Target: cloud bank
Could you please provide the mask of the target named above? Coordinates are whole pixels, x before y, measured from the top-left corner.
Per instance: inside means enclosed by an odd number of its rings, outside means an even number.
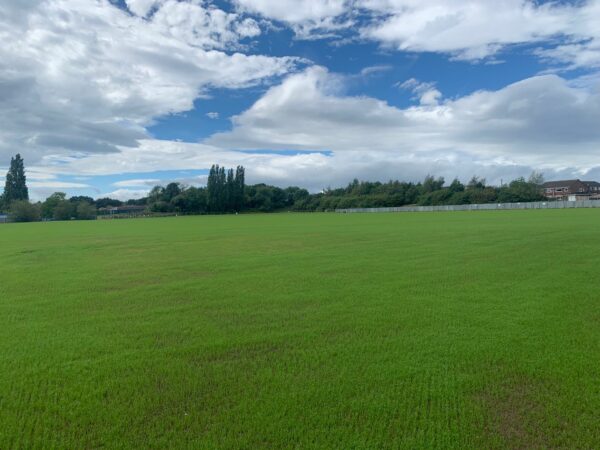
[[[0,99],[0,122],[0,158],[5,161],[16,148],[27,148],[30,163],[46,155],[104,153],[117,153],[120,147],[136,147],[139,139],[146,136],[146,128],[155,118],[192,109],[194,100],[213,88],[237,89],[258,84],[294,70],[296,58],[263,56],[221,51],[230,47],[237,48],[240,40],[258,33],[254,23],[245,18],[194,3],[172,1],[152,2],[129,2],[133,10],[143,15],[152,7],[159,8],[149,20],[133,16],[104,0],[47,0],[0,4]]]
[[[384,101],[366,97],[350,97],[336,94],[334,88],[340,79],[321,67],[312,67],[301,73],[290,76],[281,84],[272,88],[248,110],[233,118],[233,131],[215,135],[206,142],[216,146],[249,150],[258,149],[286,149],[372,152],[377,151],[395,152],[404,155],[442,155],[446,157],[464,155],[471,159],[558,168],[577,163],[581,168],[600,163],[600,128],[593,124],[600,123],[600,93],[596,86],[575,86],[556,75],[537,76],[510,85],[497,91],[480,91],[458,99],[438,102],[441,94],[437,89],[434,96],[424,98],[433,88],[413,80],[403,83],[421,93],[420,105],[402,109],[393,107]],[[578,154],[572,153],[575,146]]]

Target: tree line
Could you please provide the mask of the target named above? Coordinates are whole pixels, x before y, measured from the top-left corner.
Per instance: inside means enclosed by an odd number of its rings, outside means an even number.
[[[4,190],[0,198],[0,212],[8,212],[12,221],[19,222],[30,222],[44,219],[51,220],[69,220],[73,219],[84,220],[91,220],[97,217],[95,202],[91,197],[72,197],[68,199],[65,193],[57,192],[48,197],[44,202],[30,203],[23,158],[18,153],[11,161],[9,169],[6,175]]]
[[[244,212],[309,211],[330,211],[341,208],[392,207],[411,205],[445,205],[483,203],[525,202],[545,200],[541,188],[543,176],[535,172],[527,179],[521,177],[501,186],[486,185],[486,180],[475,176],[466,184],[455,178],[448,185],[443,177],[428,176],[421,182],[408,182],[396,180],[385,182],[375,182],[354,180],[345,187],[333,189],[328,188],[318,193],[311,193],[305,189],[296,186],[284,188],[263,184],[245,185],[245,168],[241,165],[232,170],[215,164],[210,168],[206,187],[187,186],[177,182],[155,186],[145,198],[124,201],[108,198],[95,199],[85,196],[68,197],[65,193],[55,192],[42,202],[29,203],[23,159],[17,154],[11,161],[11,165],[6,177],[4,193],[0,198],[0,211],[9,212],[12,221],[61,220],[87,220],[96,218],[99,210],[130,205],[144,206],[147,214],[160,213],[189,214],[222,214]]]
[[[294,205],[294,210],[321,211],[350,208],[393,207],[412,205],[426,206],[521,202],[531,202],[545,200],[542,189],[543,177],[540,173],[535,172],[527,179],[521,177],[499,187],[487,185],[485,179],[475,176],[465,185],[456,178],[447,185],[443,177],[436,178],[428,175],[422,182],[417,183],[397,181],[390,181],[386,183],[360,181],[355,179],[344,188],[326,190],[322,193],[313,195],[301,202]]]
[[[545,199],[542,192],[543,177],[535,172],[527,179],[521,177],[499,187],[487,185],[486,180],[475,176],[465,185],[456,178],[447,185],[444,178],[428,176],[421,182],[408,182],[393,180],[386,183],[354,180],[345,187],[334,189],[328,188],[319,193],[310,193],[306,189],[298,187],[282,188],[265,184],[244,185],[244,168],[240,166],[235,171],[217,166],[212,166],[206,187],[192,187],[184,186],[179,183],[170,183],[166,187],[158,186],[154,187],[147,198],[131,200],[124,204],[145,205],[150,212],[192,214],[217,214],[237,212],[318,211],[330,211],[341,208],[392,207],[410,205],[441,205],[510,202],[521,202],[540,201]]]

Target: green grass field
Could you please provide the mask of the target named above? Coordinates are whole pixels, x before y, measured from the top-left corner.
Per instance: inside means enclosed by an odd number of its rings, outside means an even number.
[[[316,448],[348,449],[371,448],[486,448],[600,448],[600,210],[551,210],[533,211],[341,215],[331,214],[296,214],[187,217],[161,219],[0,225],[0,448]]]

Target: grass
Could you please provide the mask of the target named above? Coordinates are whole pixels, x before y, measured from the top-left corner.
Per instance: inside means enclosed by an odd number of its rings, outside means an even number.
[[[407,448],[600,448],[600,210],[544,210],[526,211],[348,215],[324,214],[287,214],[1,225],[0,230],[0,448]]]

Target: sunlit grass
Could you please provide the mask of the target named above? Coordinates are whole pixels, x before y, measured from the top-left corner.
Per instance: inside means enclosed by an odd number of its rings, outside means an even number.
[[[600,211],[590,210],[349,215],[288,214],[0,225],[0,448],[7,448],[491,448],[598,448],[600,444]]]

